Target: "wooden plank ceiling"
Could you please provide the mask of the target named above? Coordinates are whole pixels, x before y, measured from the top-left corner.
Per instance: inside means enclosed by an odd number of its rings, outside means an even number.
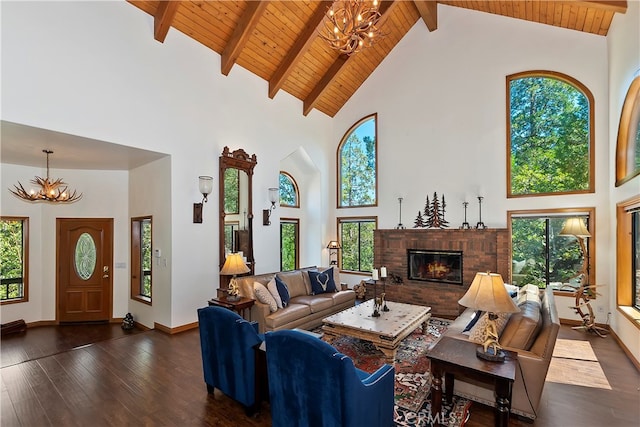
[[[586,1],[574,0],[472,0],[381,1],[379,9],[382,15],[379,26],[385,35],[375,45],[350,56],[340,54],[319,37],[317,32],[331,1],[288,0],[282,1],[202,1],[128,0],[131,4],[154,17],[154,38],[162,43],[172,27],[221,55],[221,72],[228,76],[235,63],[269,82],[268,97],[273,98],[280,89],[303,101],[303,114],[307,115],[314,108],[331,117],[335,115],[415,23],[422,19],[425,31],[436,31],[438,26],[437,3],[464,8],[605,36],[616,13],[626,13],[627,2],[611,0]]]

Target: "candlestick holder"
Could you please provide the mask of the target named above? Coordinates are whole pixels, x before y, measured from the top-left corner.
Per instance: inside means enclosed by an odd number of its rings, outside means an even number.
[[[461,226],[460,229],[467,230],[471,228],[469,223],[467,221],[467,208],[469,203],[465,201],[464,203],[463,201],[464,215],[464,221]]]
[[[383,306],[382,311],[387,312],[389,311],[389,308],[387,307],[386,298],[386,276],[384,277],[382,277],[383,285],[383,292],[381,298],[382,298]]]
[[[482,201],[484,197],[480,196],[478,196],[479,206],[479,221],[476,226],[476,229],[485,229],[487,228],[485,224],[482,221],[482,213],[481,209],[482,205]]]
[[[377,280],[373,280],[374,292],[374,300],[373,298],[374,304],[374,310],[372,314],[372,317],[379,317],[380,315],[379,311],[378,310],[378,299],[376,290]]]

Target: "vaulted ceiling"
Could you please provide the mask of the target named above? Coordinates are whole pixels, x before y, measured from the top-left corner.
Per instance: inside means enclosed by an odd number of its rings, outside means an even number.
[[[460,7],[598,35],[606,36],[615,13],[626,13],[627,1],[605,0],[582,1],[578,0],[464,0],[382,1],[379,7],[382,17],[379,26],[385,35],[375,45],[350,56],[344,55],[332,49],[317,35],[331,1],[212,1],[194,0],[188,1],[128,0],[132,4],[154,17],[154,34],[149,35],[160,42],[164,41],[169,31],[179,31],[217,52],[221,57],[221,74],[228,75],[236,64],[269,82],[268,96],[272,98],[282,90],[303,101],[303,115],[315,109],[333,117],[419,19],[424,22],[424,31],[436,31],[438,27],[438,4]]]

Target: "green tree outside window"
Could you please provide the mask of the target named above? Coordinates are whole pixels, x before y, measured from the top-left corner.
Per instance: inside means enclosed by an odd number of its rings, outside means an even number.
[[[377,115],[375,114],[364,118],[355,124],[347,133],[341,142],[338,149],[338,172],[339,192],[338,207],[371,206],[377,204],[377,184],[376,143],[377,139],[376,123]]]

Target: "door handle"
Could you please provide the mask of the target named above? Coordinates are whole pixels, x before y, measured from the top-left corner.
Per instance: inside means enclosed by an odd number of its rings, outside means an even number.
[[[102,278],[109,278],[109,266],[103,266],[103,274]]]

